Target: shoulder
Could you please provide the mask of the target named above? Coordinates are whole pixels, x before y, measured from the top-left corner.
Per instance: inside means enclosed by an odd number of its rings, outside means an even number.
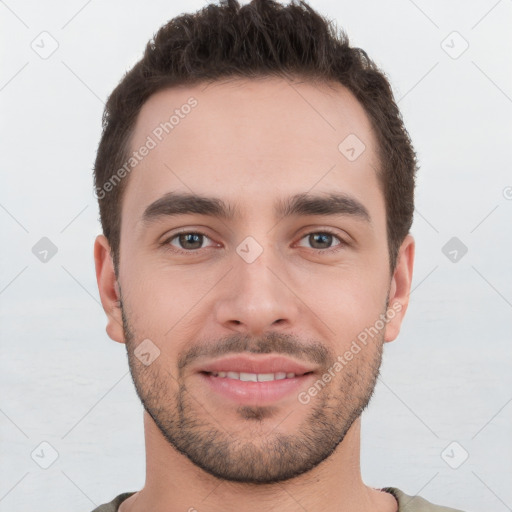
[[[119,495],[110,502],[99,506],[91,512],[117,512],[119,507],[121,503],[134,494],[135,494],[135,490],[134,492],[126,492]]]
[[[390,493],[397,499],[399,506],[399,512],[463,512],[461,510],[437,505],[430,502],[419,496],[412,496],[408,495],[399,489],[394,487],[385,487],[380,490]]]

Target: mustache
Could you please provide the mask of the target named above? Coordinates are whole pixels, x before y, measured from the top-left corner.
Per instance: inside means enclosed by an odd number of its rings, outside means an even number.
[[[234,333],[215,340],[209,340],[191,347],[187,350],[178,354],[177,366],[179,372],[200,358],[214,359],[224,355],[231,354],[241,355],[245,353],[262,354],[272,353],[285,356],[290,356],[307,363],[315,363],[321,367],[329,368],[336,359],[336,355],[323,344],[313,340],[306,343],[301,342],[297,336],[285,333],[270,331],[258,338],[254,338],[248,334]],[[130,326],[124,308],[121,306],[121,313],[124,333],[126,338],[128,351],[133,344],[135,335]]]
[[[237,333],[224,337],[219,340],[211,341],[193,347],[183,353],[179,354],[177,363],[179,371],[191,364],[199,358],[216,358],[228,354],[236,354],[240,355],[244,353],[265,354],[272,353],[287,356],[291,356],[306,362],[314,362],[321,366],[328,366],[330,361],[335,359],[334,355],[322,344],[317,342],[302,343],[293,335],[281,333],[269,332],[257,339],[251,336]]]

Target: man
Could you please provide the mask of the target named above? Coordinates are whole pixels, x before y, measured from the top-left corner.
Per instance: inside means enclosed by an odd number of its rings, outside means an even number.
[[[304,2],[284,6],[270,0],[255,0],[242,7],[232,0],[169,21],[148,45],[143,57],[123,79],[108,100],[95,167],[95,183],[104,234],[97,237],[94,250],[99,293],[108,318],[107,333],[115,341],[126,344],[130,369],[144,412],[147,465],[144,489],[122,494],[95,511],[309,511],[336,512],[451,511],[391,487],[377,489],[364,485],[360,472],[360,417],[371,398],[380,369],[383,344],[396,339],[409,301],[415,245],[409,230],[412,222],[416,156],[385,77],[361,49],[351,48],[344,33],[335,33],[328,23]]]

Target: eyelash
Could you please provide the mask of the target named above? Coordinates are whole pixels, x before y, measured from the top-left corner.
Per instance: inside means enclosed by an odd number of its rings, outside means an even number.
[[[186,250],[171,246],[170,242],[181,235],[200,235],[210,240],[210,237],[200,231],[184,231],[175,234],[165,240],[161,244],[164,248],[164,249],[176,254],[184,254],[188,255],[197,253],[202,249],[196,249]],[[313,234],[326,234],[331,235],[335,238],[337,238],[340,243],[330,248],[324,249],[319,249],[309,248],[317,254],[322,253],[327,253],[334,254],[349,244],[346,242],[335,233],[327,229],[324,230],[308,232],[299,239],[301,240]]]

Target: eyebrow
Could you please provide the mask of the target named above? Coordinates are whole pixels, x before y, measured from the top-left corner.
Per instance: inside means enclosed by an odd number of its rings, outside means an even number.
[[[274,212],[276,217],[305,216],[322,216],[345,215],[357,218],[371,224],[371,217],[366,207],[358,200],[346,194],[340,193],[330,193],[319,195],[314,195],[307,193],[300,193],[285,199],[279,200],[276,204]],[[225,220],[231,220],[240,212],[233,206],[226,203],[220,198],[210,197],[187,193],[169,192],[149,205],[145,210],[141,219],[144,225],[148,225],[162,218],[189,214],[204,215],[219,218]]]

